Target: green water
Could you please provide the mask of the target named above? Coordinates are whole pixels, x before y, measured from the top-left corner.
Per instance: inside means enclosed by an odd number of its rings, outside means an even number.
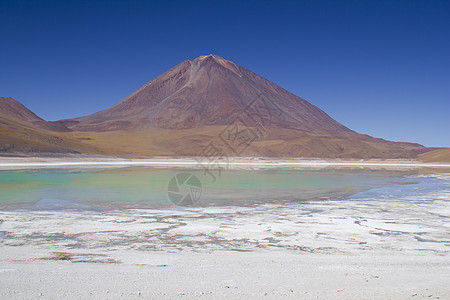
[[[316,199],[338,198],[348,196],[356,192],[388,184],[394,181],[405,181],[402,177],[405,173],[398,173],[364,170],[307,170],[299,171],[269,170],[223,171],[214,173],[215,178],[199,170],[173,169],[162,169],[143,167],[138,168],[80,169],[53,169],[0,171],[0,208],[41,208],[59,201],[60,208],[69,207],[75,203],[84,208],[157,208],[174,206],[168,196],[168,184],[175,175],[181,173],[192,173],[201,181],[201,195],[194,206],[249,205],[259,203],[298,202]]]

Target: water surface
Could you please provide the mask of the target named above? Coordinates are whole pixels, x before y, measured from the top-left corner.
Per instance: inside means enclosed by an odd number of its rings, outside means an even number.
[[[0,204],[3,209],[21,208],[26,209],[93,209],[166,208],[175,206],[168,196],[168,184],[175,175],[182,173],[191,173],[199,179],[201,187],[198,187],[199,198],[193,206],[247,206],[272,203],[296,203],[312,200],[339,199],[365,190],[398,184],[416,184],[417,180],[410,178],[418,171],[394,171],[362,169],[341,169],[297,170],[269,169],[263,170],[226,170],[213,176],[200,170],[172,169],[164,169],[144,167],[127,168],[73,168],[0,171]],[[180,185],[180,194],[189,193],[189,188],[183,190]]]

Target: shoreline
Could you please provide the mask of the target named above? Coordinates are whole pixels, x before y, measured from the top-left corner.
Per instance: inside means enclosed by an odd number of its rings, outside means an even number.
[[[302,158],[296,159],[253,157],[237,157],[229,158],[227,162],[223,159],[194,158],[158,157],[147,159],[127,159],[116,157],[66,157],[62,158],[48,157],[0,157],[0,170],[16,168],[38,168],[67,167],[83,167],[116,166],[123,167],[132,166],[165,167],[204,168],[216,169],[221,168],[231,169],[240,168],[262,168],[269,167],[292,168],[325,167],[370,167],[393,168],[441,168],[450,169],[450,163],[428,163],[415,160],[395,159],[386,160],[378,159],[363,160],[339,159],[310,159]]]

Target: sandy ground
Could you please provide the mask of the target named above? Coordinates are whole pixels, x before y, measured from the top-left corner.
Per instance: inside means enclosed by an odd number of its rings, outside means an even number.
[[[23,258],[5,264],[3,261],[0,271],[0,298],[5,299],[181,299],[390,299],[450,299],[450,289],[448,285],[450,264],[447,256],[412,255],[412,256],[371,253],[352,255],[322,255],[303,253],[287,253],[283,251],[190,253],[141,253],[136,251],[128,253],[129,262],[118,264],[72,262],[68,261],[28,261]],[[9,256],[16,257],[14,248],[6,252],[2,249],[2,260]],[[39,251],[31,248],[26,253],[31,257],[40,256]]]

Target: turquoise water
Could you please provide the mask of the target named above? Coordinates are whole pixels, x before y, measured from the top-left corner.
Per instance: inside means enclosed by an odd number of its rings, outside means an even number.
[[[229,170],[214,174],[215,178],[199,170],[173,169],[162,169],[143,167],[133,168],[51,169],[0,171],[0,208],[53,209],[112,209],[135,208],[161,208],[176,206],[168,197],[168,184],[175,175],[182,173],[194,174],[202,184],[197,190],[199,197],[193,206],[247,206],[266,203],[284,203],[343,198],[359,192],[381,187],[407,183],[414,184],[416,180],[406,177],[417,173],[413,171],[375,171],[366,169],[344,170],[331,169],[315,170],[301,170],[289,171],[277,169],[263,170]],[[188,193],[189,190],[180,189],[180,193]]]

